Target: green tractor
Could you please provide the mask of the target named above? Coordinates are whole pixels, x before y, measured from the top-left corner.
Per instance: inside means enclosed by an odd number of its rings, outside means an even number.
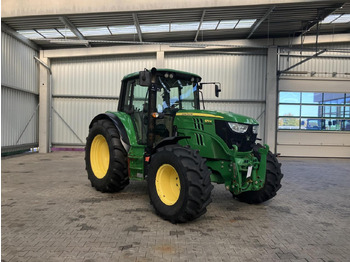
[[[255,204],[270,200],[281,187],[282,172],[275,155],[270,152],[267,145],[256,144],[258,126],[258,122],[251,118],[229,112],[221,112],[201,110],[200,94],[204,85],[210,83],[201,83],[201,77],[195,74],[169,69],[153,69],[130,74],[123,78],[117,112],[107,112],[96,116],[90,123],[86,146],[86,168],[91,185],[100,192],[117,192],[129,185],[129,179],[140,180],[147,180],[150,200],[157,214],[173,223],[187,222],[197,218],[204,214],[211,200],[212,182],[224,184],[234,197],[243,202]],[[215,93],[217,97],[221,89],[220,85],[215,85]]]

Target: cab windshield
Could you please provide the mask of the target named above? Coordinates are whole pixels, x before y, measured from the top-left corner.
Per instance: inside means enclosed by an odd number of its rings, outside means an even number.
[[[190,80],[167,77],[166,76],[158,76],[157,79],[157,110],[159,113],[171,111],[171,112],[183,109],[191,110],[192,109],[199,109],[198,96],[198,83]]]

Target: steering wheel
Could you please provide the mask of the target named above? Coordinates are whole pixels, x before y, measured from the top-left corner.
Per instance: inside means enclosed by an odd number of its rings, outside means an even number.
[[[171,105],[171,109],[176,109],[177,106],[178,108],[179,104],[179,100],[176,101]]]

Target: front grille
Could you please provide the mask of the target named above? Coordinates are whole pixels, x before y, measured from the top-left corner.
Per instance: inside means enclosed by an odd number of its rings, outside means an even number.
[[[225,121],[215,120],[215,123],[216,133],[227,145],[231,150],[233,148],[232,144],[237,146],[239,151],[243,152],[250,151],[252,150],[256,140],[257,135],[252,133],[254,132],[252,131],[253,125],[249,125],[248,130],[244,133],[243,134],[234,132],[230,127],[229,128],[228,122]]]

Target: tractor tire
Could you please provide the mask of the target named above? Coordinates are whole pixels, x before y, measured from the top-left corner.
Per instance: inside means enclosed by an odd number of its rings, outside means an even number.
[[[236,198],[240,201],[251,204],[258,204],[266,201],[274,197],[279,189],[281,188],[281,180],[283,177],[281,170],[281,165],[278,161],[275,155],[269,150],[267,157],[266,170],[266,178],[265,183],[263,188],[257,191],[250,191],[244,192],[238,195],[234,196]],[[254,145],[253,151],[254,155],[260,160],[260,156],[257,150],[262,147],[260,144]]]
[[[86,144],[85,153],[86,170],[88,174],[88,178],[91,182],[91,186],[97,190],[103,192],[108,192],[110,193],[119,191],[125,188],[129,184],[129,180],[127,168],[127,154],[121,142],[119,133],[117,129],[111,121],[106,119],[95,121],[90,129]]]
[[[205,159],[200,156],[198,152],[193,150],[188,147],[182,147],[178,145],[169,145],[158,149],[156,153],[151,156],[150,164],[147,178],[149,194],[151,202],[155,209],[156,213],[164,219],[174,223],[182,223],[193,220],[203,215],[207,211],[206,207],[211,203],[211,192],[213,188],[210,178],[211,173],[205,163]]]

